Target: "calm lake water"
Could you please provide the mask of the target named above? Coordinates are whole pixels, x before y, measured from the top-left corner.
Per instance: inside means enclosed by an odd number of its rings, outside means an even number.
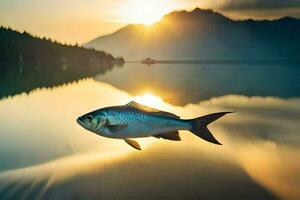
[[[200,101],[209,99],[218,96],[233,94],[252,96],[275,96],[285,98],[296,97],[300,96],[300,67],[297,65],[286,65],[282,64],[274,65],[258,65],[236,64],[232,65],[226,64],[185,64],[157,64],[149,66],[137,63],[127,63],[121,68],[115,68],[111,71],[105,74],[98,75],[95,79],[101,81],[109,83],[121,89],[129,92],[135,95],[140,95],[148,91],[158,95],[167,101],[176,104],[198,103]]]
[[[300,67],[293,65],[159,65],[146,66],[139,64],[127,64],[122,67],[106,67],[96,73],[90,72],[71,71],[64,67],[59,70],[33,68],[29,71],[19,65],[5,72],[0,87],[1,96],[0,107],[0,199],[121,199],[239,199],[299,199],[300,173],[300,97]],[[76,118],[84,113],[104,106],[124,104],[132,100],[175,113],[185,118],[195,117],[213,112],[233,110],[238,112],[226,117],[209,126],[213,133],[225,145],[219,146],[210,144],[186,132],[180,132],[184,141],[178,142],[166,141],[153,138],[138,139],[144,151],[136,151],[122,141],[100,137],[85,130],[76,124]]]

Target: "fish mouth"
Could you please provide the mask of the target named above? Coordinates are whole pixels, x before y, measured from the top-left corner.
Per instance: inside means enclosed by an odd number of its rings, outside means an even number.
[[[82,126],[83,127],[85,127],[85,124],[81,117],[78,117],[80,118],[76,118],[78,119],[76,120],[78,124]]]
[[[93,132],[93,131],[86,122],[83,117],[78,117],[76,120],[79,125],[85,129],[89,131]]]

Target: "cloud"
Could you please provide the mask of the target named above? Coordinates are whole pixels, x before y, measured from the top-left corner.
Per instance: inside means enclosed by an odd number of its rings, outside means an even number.
[[[300,137],[299,133],[300,127],[297,122],[300,120],[300,106],[299,108],[300,100],[298,99],[287,99],[287,100],[271,97],[251,97],[230,95],[225,97],[214,98],[210,100],[199,103],[198,106],[209,108],[216,108],[228,110],[233,110],[237,111],[233,120],[229,123],[224,124],[222,128],[226,130],[234,139],[240,138],[257,139],[275,142],[279,144],[283,144],[294,145],[299,147],[300,143]]]
[[[234,19],[248,18],[255,19],[271,19],[278,18],[283,16],[300,17],[300,4],[299,0],[220,0],[216,1],[208,0],[173,0],[181,6],[177,9],[179,10],[185,8],[189,10],[193,10],[196,7],[208,9],[212,9],[222,13]]]
[[[205,0],[201,1],[192,1],[200,7],[205,8],[213,9],[223,13],[225,15],[235,19],[243,19],[247,18],[256,19],[271,19],[283,17],[283,16],[300,17],[300,2],[297,0],[224,0],[216,1]]]
[[[252,1],[246,0],[221,0],[223,1],[218,1],[217,6],[218,8],[226,10],[250,10],[255,9],[253,10],[260,9],[275,9],[294,8],[300,8],[300,2],[297,0],[250,0]]]
[[[272,191],[276,193],[283,199],[294,200],[298,200],[300,197],[299,187],[300,183],[300,174],[299,176],[300,165],[298,161],[300,158],[299,144],[297,147],[293,147],[285,145],[278,145],[272,142],[259,142],[257,143],[249,143],[242,147],[236,149],[236,157],[239,161],[243,167],[251,177],[259,183],[263,184]]]

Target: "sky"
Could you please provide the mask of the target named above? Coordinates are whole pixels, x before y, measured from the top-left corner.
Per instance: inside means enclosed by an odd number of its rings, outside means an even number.
[[[83,44],[98,36],[111,33],[124,26],[130,23],[138,23],[151,24],[160,19],[163,15],[175,10],[182,10],[184,9],[191,10],[197,7],[214,9],[232,18],[239,19],[249,18],[262,19],[269,19],[287,16],[300,17],[300,0],[221,0],[217,1],[207,0],[148,0],[146,1],[138,0],[46,0],[0,0],[0,25],[12,28],[21,31],[26,31],[42,37],[49,37],[64,43],[76,43]]]

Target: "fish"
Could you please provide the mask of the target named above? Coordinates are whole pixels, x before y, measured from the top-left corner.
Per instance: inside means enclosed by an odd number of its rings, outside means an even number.
[[[214,144],[221,145],[221,144],[212,134],[206,126],[225,115],[234,112],[222,112],[214,113],[192,119],[182,119],[178,116],[172,113],[160,110],[132,101],[125,105],[105,107],[85,114],[77,118],[77,123],[85,129],[98,135],[109,138],[118,139],[122,139],[130,146],[138,150],[142,150],[138,142],[133,139],[134,138],[152,137],[175,141],[180,141],[181,139],[179,134],[179,130],[187,130],[204,140]]]

